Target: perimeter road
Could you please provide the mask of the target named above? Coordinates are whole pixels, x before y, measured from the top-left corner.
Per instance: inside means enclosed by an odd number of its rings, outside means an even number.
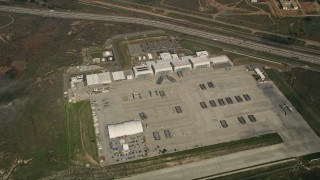
[[[70,12],[54,11],[35,9],[17,7],[5,6],[0,6],[0,11],[12,12],[19,13],[30,14],[42,16],[71,19],[97,20],[102,21],[107,21],[127,23],[139,24],[143,25],[157,27],[155,28],[165,29],[206,39],[218,41],[224,43],[242,47],[257,51],[263,52],[288,58],[291,58],[296,61],[306,62],[307,63],[320,65],[320,57],[299,52],[295,50],[290,50],[282,48],[272,46],[238,38],[223,35],[199,30],[191,28],[158,21],[139,18],[128,17],[120,16],[114,16],[95,14],[82,13]]]

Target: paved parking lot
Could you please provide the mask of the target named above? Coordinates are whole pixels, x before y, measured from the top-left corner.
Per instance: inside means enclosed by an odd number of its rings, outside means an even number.
[[[296,126],[286,123],[287,119],[279,105],[280,104],[288,103],[286,99],[277,93],[271,84],[266,83],[262,84],[258,84],[251,74],[242,66],[236,66],[236,67],[216,69],[211,68],[193,71],[187,73],[182,77],[178,77],[172,73],[172,76],[178,81],[174,83],[165,79],[161,85],[156,84],[157,77],[141,80],[130,80],[113,83],[106,88],[108,90],[103,93],[91,93],[85,88],[76,91],[77,96],[81,99],[89,99],[98,103],[96,113],[98,118],[102,151],[105,155],[106,159],[106,164],[112,164],[142,158],[146,156],[150,157],[164,153],[172,152],[234,140],[242,139],[273,132],[280,132],[290,126]],[[106,128],[106,125],[124,122],[129,120],[140,119],[139,113],[143,112],[147,118],[142,121],[144,131],[141,135],[145,142],[136,145],[142,147],[134,150],[137,154],[132,155],[132,159],[127,156],[118,157],[117,152],[112,149]],[[298,113],[292,112],[289,118],[302,119]],[[135,135],[121,138],[127,143]],[[224,104],[219,104],[219,99],[223,100]],[[250,120],[249,116],[253,116],[255,121]],[[136,97],[132,94],[140,94]],[[180,108],[178,113],[176,107]],[[121,147],[120,143],[117,147]],[[201,105],[203,102],[205,106]]]

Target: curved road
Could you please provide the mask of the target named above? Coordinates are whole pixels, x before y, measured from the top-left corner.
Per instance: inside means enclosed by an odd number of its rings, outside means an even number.
[[[238,38],[207,32],[191,28],[158,21],[139,18],[126,17],[120,16],[115,16],[95,14],[82,13],[70,12],[54,11],[35,9],[25,8],[10,6],[0,6],[0,11],[12,12],[19,13],[30,14],[42,16],[62,18],[73,19],[93,20],[106,21],[118,22],[139,24],[143,25],[156,27],[162,29],[173,31],[198,37],[212,40],[228,44],[242,47],[257,51],[263,52],[284,57],[291,58],[294,60],[314,64],[320,65],[320,56],[311,55],[295,51],[259,43]]]

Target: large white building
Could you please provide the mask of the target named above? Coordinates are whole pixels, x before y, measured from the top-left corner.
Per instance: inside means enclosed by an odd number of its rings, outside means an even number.
[[[228,57],[224,55],[220,55],[222,56],[218,56],[209,58],[209,60],[212,64],[216,64],[229,63],[230,62]]]
[[[141,133],[143,132],[143,129],[142,124],[140,120],[133,120],[131,121],[127,121],[122,123],[116,124],[112,124],[107,126],[109,134],[109,139],[114,138],[131,135]]]
[[[124,79],[126,79],[125,75],[123,71],[115,71],[117,72],[112,72],[112,76],[114,81],[126,80]]]
[[[201,56],[199,57],[195,57],[190,59],[190,61],[192,65],[193,69],[199,69],[206,68],[210,67],[210,62],[208,58],[206,57],[208,56]]]
[[[171,64],[175,72],[189,70],[193,69],[192,68],[191,64],[190,64],[189,60],[185,60],[187,59],[183,60],[179,60],[171,61]]]
[[[157,63],[154,63],[152,66],[153,70],[155,75],[165,75],[171,73],[173,71],[172,67],[170,63],[170,61],[157,61]]]
[[[104,72],[102,73],[88,75],[86,75],[87,85],[88,86],[92,86],[96,85],[107,84],[111,83],[111,77],[109,72]]]
[[[140,66],[135,66],[131,69],[133,69],[133,72],[136,78],[141,77],[146,77],[153,76],[153,71],[151,67],[151,65],[144,65]]]

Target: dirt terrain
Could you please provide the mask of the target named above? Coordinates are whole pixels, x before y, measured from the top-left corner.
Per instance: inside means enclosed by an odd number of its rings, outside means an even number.
[[[68,161],[68,151],[65,128],[65,115],[62,77],[65,69],[71,65],[79,65],[83,63],[81,52],[82,48],[104,43],[107,38],[120,33],[126,33],[147,30],[151,30],[148,27],[125,24],[117,24],[102,22],[65,20],[59,19],[17,14],[10,14],[14,19],[14,23],[0,29],[1,37],[6,39],[0,43],[0,71],[1,69],[0,81],[0,173],[7,174],[13,166],[15,169],[10,177],[14,177],[20,179],[37,179],[47,173],[56,170],[64,169],[73,164]],[[16,159],[26,160],[32,158],[34,159],[27,165],[21,166],[16,166]],[[6,24],[10,22],[10,19],[6,20],[0,19],[0,23]]]

